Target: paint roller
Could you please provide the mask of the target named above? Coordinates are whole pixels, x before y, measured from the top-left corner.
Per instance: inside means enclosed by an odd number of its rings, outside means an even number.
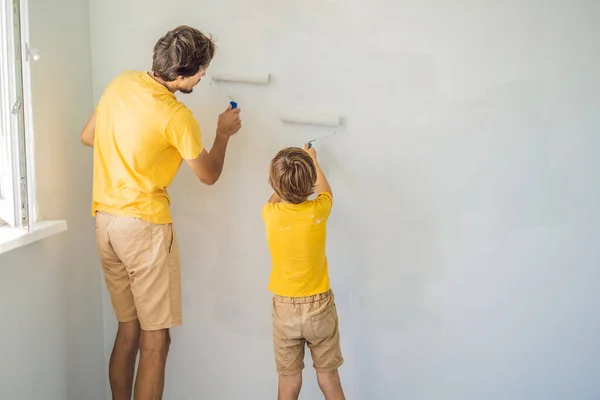
[[[241,83],[246,84],[258,84],[262,85],[269,84],[270,80],[270,74],[238,74],[219,71],[211,74],[211,85],[215,86],[219,89],[217,84],[215,82]],[[234,98],[227,94],[227,96],[233,109],[237,108],[237,103]]]
[[[281,113],[281,120],[285,123],[300,124],[338,128],[332,133],[322,137],[313,139],[308,142],[308,148],[311,148],[316,141],[325,139],[335,135],[342,130],[340,122],[342,118],[338,115],[337,115],[294,110],[287,110]]]

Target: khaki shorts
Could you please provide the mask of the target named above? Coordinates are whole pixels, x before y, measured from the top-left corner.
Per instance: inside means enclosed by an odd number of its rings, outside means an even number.
[[[182,323],[181,283],[179,250],[172,224],[153,224],[137,218],[124,217],[98,212],[96,216],[96,225],[97,245],[107,287],[118,322],[128,322],[139,319],[141,328],[148,331],[170,328]]]
[[[314,368],[319,372],[328,372],[333,371],[340,367],[344,362],[341,351],[338,324],[338,318],[333,293],[329,291],[315,296],[293,298],[275,295],[273,299],[273,334],[276,366],[279,374],[284,375],[291,375],[299,373],[304,369],[305,343],[311,351]]]

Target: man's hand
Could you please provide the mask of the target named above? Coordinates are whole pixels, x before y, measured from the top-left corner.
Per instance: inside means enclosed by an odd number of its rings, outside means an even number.
[[[205,149],[196,159],[186,160],[200,181],[208,185],[212,185],[217,182],[222,172],[228,140],[233,135],[238,132],[241,127],[241,121],[239,116],[240,112],[239,108],[232,109],[231,104],[219,117],[217,125],[217,132],[213,146],[208,153]]]
[[[239,131],[241,127],[240,110],[239,108],[233,109],[230,104],[227,109],[221,114],[220,114],[217,125],[217,134],[226,136],[230,137]]]
[[[81,137],[81,142],[86,146],[93,147],[94,143],[95,135],[96,114],[95,110],[88,120],[82,132]]]
[[[309,143],[305,144],[304,149],[316,163],[317,160],[317,155],[316,150],[313,145],[310,149],[308,144]]]

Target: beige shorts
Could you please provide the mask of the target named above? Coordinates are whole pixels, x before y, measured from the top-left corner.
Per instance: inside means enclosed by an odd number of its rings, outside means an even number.
[[[304,367],[305,344],[310,349],[314,367],[317,372],[326,372],[333,371],[340,367],[344,362],[341,351],[338,324],[338,318],[333,293],[329,291],[325,293],[307,297],[285,297],[275,295],[273,299],[273,334],[276,366],[279,374],[284,375],[291,375],[300,373]]]
[[[153,224],[137,218],[123,217],[101,212],[96,214],[96,225],[97,245],[107,287],[118,322],[128,322],[138,319],[142,329],[148,331],[169,328],[182,324],[181,282],[179,250],[172,224]]]

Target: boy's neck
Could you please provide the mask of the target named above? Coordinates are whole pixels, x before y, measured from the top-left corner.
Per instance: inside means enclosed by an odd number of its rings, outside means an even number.
[[[285,204],[298,205],[303,203],[307,201],[309,199],[307,198],[298,203],[294,203],[288,202],[284,200],[281,200],[281,203]]]

